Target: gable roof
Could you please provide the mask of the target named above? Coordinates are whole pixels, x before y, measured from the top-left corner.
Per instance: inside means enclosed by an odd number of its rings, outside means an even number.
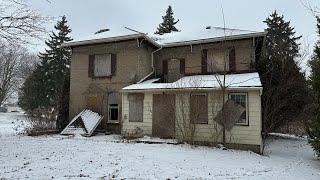
[[[157,83],[158,79],[153,79],[145,81],[141,83],[133,84],[123,88],[122,90],[127,91],[133,90],[164,89],[217,89],[221,88],[219,82],[223,80],[223,75],[195,75],[193,76],[185,76],[178,80],[174,82],[170,83]],[[251,88],[262,89],[262,85],[258,73],[254,71],[254,73],[230,74],[225,75],[225,85],[228,89]]]
[[[154,45],[158,47],[170,47],[187,45],[205,43],[221,41],[226,39],[227,40],[239,39],[264,36],[266,32],[261,32],[246,30],[234,29],[217,27],[207,26],[209,27],[196,30],[184,30],[177,32],[168,33],[163,35],[156,35],[152,33],[147,33],[135,31],[125,27],[117,29],[111,29],[108,31],[79,38],[69,42],[62,44],[62,47],[68,47],[85,45],[101,43],[113,42],[117,41],[130,40],[139,38],[143,38],[147,40]]]

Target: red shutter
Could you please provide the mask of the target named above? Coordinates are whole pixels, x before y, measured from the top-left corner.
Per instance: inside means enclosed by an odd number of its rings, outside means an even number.
[[[180,74],[185,74],[185,59],[180,59]]]
[[[167,60],[163,60],[162,63],[162,68],[163,74],[164,76],[168,74],[168,61]]]
[[[116,67],[117,59],[116,61],[117,57],[116,54],[111,54],[111,73],[113,77],[116,73]]]
[[[89,55],[89,59],[88,72],[88,77],[94,77],[94,65],[95,55]]]
[[[203,74],[207,73],[207,49],[203,49],[201,55],[202,53],[201,62],[201,67],[202,73],[205,73]]]
[[[236,61],[235,50],[234,48],[230,50],[229,53],[229,71],[231,72],[235,72],[236,70]]]

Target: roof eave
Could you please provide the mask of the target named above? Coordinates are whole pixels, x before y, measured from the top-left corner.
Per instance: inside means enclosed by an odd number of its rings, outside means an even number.
[[[255,33],[252,33],[237,35],[228,36],[224,37],[212,38],[196,40],[186,41],[177,42],[162,44],[163,47],[169,47],[182,46],[198,44],[203,44],[208,43],[217,42],[225,40],[233,40],[249,38],[256,37],[260,37],[265,36],[267,32],[259,32]]]
[[[144,34],[133,34],[131,35],[120,36],[105,38],[95,39],[79,41],[64,43],[60,46],[63,47],[69,47],[85,45],[89,45],[103,43],[113,42],[129,40],[143,37],[146,35]]]
[[[136,92],[155,92],[172,91],[170,92],[177,91],[198,91],[196,90],[205,91],[213,91],[211,90],[217,91],[222,89],[220,88],[202,88],[198,87],[200,88],[159,88],[141,89],[123,89],[119,91],[123,93]],[[226,89],[229,90],[259,90],[259,91],[263,89],[263,87],[259,86],[252,86],[250,87],[230,87]]]

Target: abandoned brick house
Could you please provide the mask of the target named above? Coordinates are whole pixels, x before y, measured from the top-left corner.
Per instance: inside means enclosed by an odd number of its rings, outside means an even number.
[[[213,143],[222,141],[221,126],[216,119],[225,101],[232,100],[243,109],[226,132],[226,139],[230,145],[239,145],[239,148],[250,149],[260,153],[262,147],[261,126],[261,100],[262,86],[254,65],[259,59],[265,33],[243,30],[214,27],[209,26],[198,31],[184,31],[160,35],[142,33],[126,28],[116,31],[109,30],[101,31],[90,37],[69,42],[62,46],[72,48],[70,95],[70,119],[87,107],[105,117],[99,128],[108,131],[125,135],[147,135],[165,138],[180,138],[184,136],[192,137],[193,142]]]

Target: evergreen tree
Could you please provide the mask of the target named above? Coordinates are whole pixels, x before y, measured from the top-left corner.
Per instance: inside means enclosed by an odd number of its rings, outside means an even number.
[[[64,96],[64,92],[69,91],[69,87],[70,67],[71,51],[64,48],[60,48],[61,44],[73,40],[68,36],[71,30],[67,24],[66,16],[63,16],[61,20],[57,22],[57,23],[54,27],[57,33],[53,32],[50,35],[50,39],[44,42],[47,46],[47,47],[44,53],[40,53],[39,57],[41,62],[37,67],[33,74],[26,80],[22,88],[21,95],[19,102],[22,108],[28,111],[32,111],[38,108],[50,110],[53,110],[59,114],[59,107],[65,107],[65,105],[58,104],[61,103],[69,104]],[[69,117],[58,117],[58,121],[57,126],[59,129],[63,128],[59,125],[63,123],[59,121],[67,121]]]
[[[308,132],[310,137],[309,141],[312,146],[317,153],[318,156],[320,156],[320,41],[319,39],[317,43],[315,46],[314,53],[310,61],[309,62],[311,68],[311,72],[310,79],[311,83],[312,91],[314,95],[314,98],[313,98],[315,106],[315,110],[313,114],[314,115],[311,119],[311,121],[309,125]],[[320,17],[317,17],[317,29],[319,37],[320,37]]]
[[[267,31],[265,47],[265,51],[261,59],[258,63],[258,68],[263,86],[262,102],[263,112],[263,122],[264,131],[269,132],[274,131],[277,127],[282,127],[289,124],[289,122],[295,120],[299,116],[307,102],[304,97],[307,92],[307,87],[305,78],[303,73],[300,72],[300,69],[295,60],[299,57],[299,45],[297,41],[302,37],[300,36],[295,36],[294,28],[290,26],[290,22],[286,22],[283,16],[278,15],[276,11],[264,21],[267,26],[266,32]]]
[[[162,35],[166,33],[176,32],[179,31],[175,26],[179,21],[179,18],[176,22],[173,16],[173,11],[171,6],[169,4],[169,6],[166,11],[166,15],[164,16],[162,16],[163,22],[159,24],[159,26],[156,31],[155,34],[159,34]]]

